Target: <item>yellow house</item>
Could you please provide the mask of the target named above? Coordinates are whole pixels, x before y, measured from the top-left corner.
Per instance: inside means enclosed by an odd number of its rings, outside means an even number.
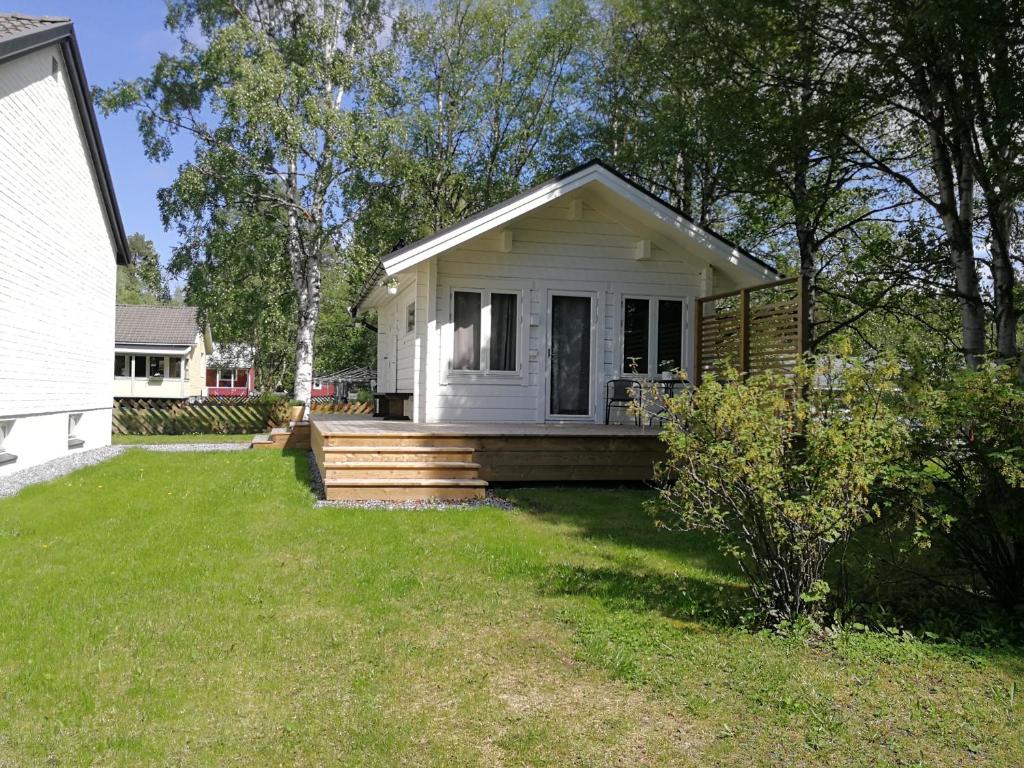
[[[178,399],[197,398],[204,395],[207,359],[214,349],[209,328],[200,324],[196,308],[181,306],[117,305],[116,312],[114,363],[114,397]]]

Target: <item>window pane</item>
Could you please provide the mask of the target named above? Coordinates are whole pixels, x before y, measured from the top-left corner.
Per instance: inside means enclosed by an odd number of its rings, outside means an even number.
[[[125,355],[115,355],[114,372],[115,377],[124,377],[129,375],[128,366],[128,357]]]
[[[415,302],[407,304],[406,315],[406,332],[409,333],[413,332],[415,328]]]
[[[134,356],[134,378],[146,378],[147,372],[147,366],[146,357],[142,355]]]
[[[173,357],[169,359],[168,378],[181,378],[181,368],[182,362],[181,358]]]
[[[490,369],[496,371],[516,371],[517,365],[518,296],[514,294],[491,293],[491,326],[489,364]]]
[[[683,303],[679,301],[660,300],[658,307],[658,320],[657,343],[658,372],[675,371],[681,368],[682,330],[683,325],[682,321]]]
[[[454,343],[452,368],[456,370],[480,370],[481,314],[481,297],[479,293],[462,292],[456,291],[454,295],[453,317],[454,321]]]
[[[165,372],[165,358],[153,356],[148,358],[149,362],[149,376],[154,377],[163,376]]]
[[[623,373],[637,373],[646,374],[649,370],[648,358],[649,354],[649,301],[645,299],[625,299],[624,309]]]

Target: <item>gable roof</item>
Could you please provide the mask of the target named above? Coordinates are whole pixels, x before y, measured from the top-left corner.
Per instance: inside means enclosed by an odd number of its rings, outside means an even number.
[[[49,45],[60,46],[68,75],[68,80],[85,135],[87,147],[99,184],[101,199],[114,239],[117,264],[128,265],[132,260],[95,114],[72,22],[67,17],[38,17],[15,13],[0,13],[0,64]]]
[[[382,258],[379,267],[372,273],[351,312],[355,314],[382,276],[395,274],[492,230],[497,229],[514,219],[583,187],[596,185],[616,195],[644,215],[667,236],[675,239],[695,241],[720,266],[726,266],[760,280],[779,277],[778,271],[766,262],[707,227],[698,224],[680,210],[645,189],[602,161],[595,159],[529,189],[518,195],[442,229],[423,239],[396,249]]]
[[[198,320],[198,311],[195,307],[163,305],[116,305],[115,344],[137,344],[161,346],[189,346],[195,343],[196,335],[203,331]]]

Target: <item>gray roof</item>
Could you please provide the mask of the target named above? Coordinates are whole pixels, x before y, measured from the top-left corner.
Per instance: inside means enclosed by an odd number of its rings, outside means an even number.
[[[32,16],[16,13],[0,12],[0,40],[5,40],[45,29],[49,29],[57,25],[70,24],[71,20],[67,17]]]
[[[130,344],[181,346],[192,345],[201,329],[198,320],[197,309],[193,307],[158,305],[116,305],[115,343]]]
[[[57,46],[60,50],[67,71],[70,88],[85,134],[87,146],[99,183],[99,194],[115,239],[115,254],[118,264],[131,264],[131,256],[95,114],[80,52],[71,20],[65,17],[30,16],[18,13],[0,12],[0,65],[4,62],[49,46]]]

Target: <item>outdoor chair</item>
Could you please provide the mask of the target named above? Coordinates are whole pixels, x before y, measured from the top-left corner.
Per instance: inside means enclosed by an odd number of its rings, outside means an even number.
[[[614,379],[607,382],[606,387],[606,407],[605,424],[609,424],[611,408],[629,408],[635,404],[638,408],[634,414],[634,421],[638,427],[640,423],[639,407],[640,403],[640,389],[636,381],[629,379]]]

